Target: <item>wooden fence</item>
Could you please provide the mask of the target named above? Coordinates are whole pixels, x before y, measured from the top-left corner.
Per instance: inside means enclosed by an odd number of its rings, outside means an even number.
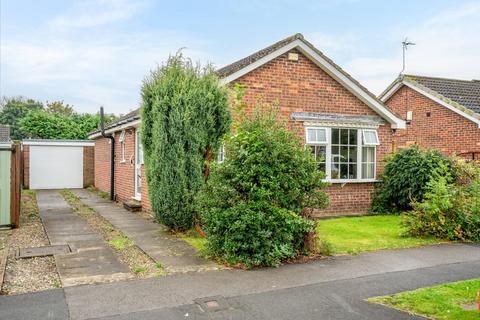
[[[0,224],[15,227],[19,226],[21,187],[21,145],[18,143],[11,144],[9,143],[0,145]]]

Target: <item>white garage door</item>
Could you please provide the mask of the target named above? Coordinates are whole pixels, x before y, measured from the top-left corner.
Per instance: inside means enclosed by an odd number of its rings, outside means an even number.
[[[83,188],[83,147],[69,146],[40,146],[30,145],[30,189],[52,189],[75,188]]]

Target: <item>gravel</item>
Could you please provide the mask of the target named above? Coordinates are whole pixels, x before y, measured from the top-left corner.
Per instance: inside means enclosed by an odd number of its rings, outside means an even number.
[[[16,259],[15,254],[17,249],[21,248],[45,246],[50,244],[38,214],[38,209],[36,202],[35,193],[31,191],[26,191],[22,193],[22,200],[20,220],[20,227],[10,231],[11,235],[6,242],[6,246],[5,250],[8,250],[8,255],[4,282],[0,294],[4,294],[8,295],[32,292],[61,287],[61,283],[56,268],[54,257],[40,257],[24,259]]]

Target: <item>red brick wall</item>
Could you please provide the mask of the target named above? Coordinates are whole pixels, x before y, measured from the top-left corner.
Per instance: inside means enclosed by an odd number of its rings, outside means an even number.
[[[23,186],[25,189],[29,189],[29,175],[30,159],[29,161],[30,146],[27,145],[23,145]]]
[[[236,82],[241,83],[246,89],[244,100],[250,108],[246,111],[250,113],[258,100],[268,103],[277,103],[280,109],[280,115],[284,118],[289,120],[289,126],[297,130],[302,139],[304,139],[304,129],[303,122],[290,120],[291,112],[305,112],[334,113],[352,115],[378,115],[371,109],[301,53],[294,50],[293,51],[299,53],[299,61],[289,61],[287,53],[241,77]],[[348,183],[343,186],[336,183],[328,187],[327,191],[331,199],[331,205],[325,210],[317,210],[317,216],[345,214],[361,214],[367,211],[371,203],[371,194],[374,187],[374,183]],[[392,144],[392,133],[390,125],[387,123],[378,129],[378,133],[381,145],[377,147],[377,177],[381,172],[384,165],[383,160],[385,155],[391,152]]]
[[[413,120],[408,124],[406,130],[397,130],[394,137],[399,148],[404,147],[409,145],[416,144],[423,148],[435,148],[447,155],[476,151],[480,151],[480,129],[477,124],[452,111],[408,87],[404,86],[385,102],[387,105],[405,119],[407,111],[413,111]],[[428,111],[431,117],[426,116]]]
[[[94,185],[94,180],[95,176],[94,171],[94,147],[85,146],[84,148],[83,146],[83,186],[84,188],[89,186]]]
[[[120,138],[120,131],[115,133],[115,193],[117,201],[123,202],[132,199],[135,193],[135,128],[130,128],[126,130],[125,141],[125,161],[122,161]],[[108,142],[109,139],[101,138],[95,139],[95,186],[99,189],[106,192],[110,192],[110,145]],[[148,189],[145,175],[142,165],[142,205],[144,210],[151,211],[148,195]]]
[[[95,140],[94,163],[94,168],[95,176],[94,183],[95,187],[102,191],[106,192],[110,192],[110,146],[109,139],[101,137]]]
[[[120,136],[120,132],[116,132],[115,137],[116,144],[115,147],[115,191],[117,200],[123,202],[132,199],[135,193],[134,187],[135,169],[135,129],[131,128],[126,130],[125,139],[125,160],[123,161],[121,153],[121,145],[119,141]]]

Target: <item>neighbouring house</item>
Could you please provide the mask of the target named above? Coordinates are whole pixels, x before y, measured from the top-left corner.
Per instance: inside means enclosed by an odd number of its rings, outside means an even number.
[[[395,132],[394,138],[400,148],[415,144],[423,148],[432,148],[437,149],[447,155],[458,155],[470,159],[480,159],[480,80],[464,80],[408,75],[400,75],[379,97],[391,110],[400,115],[405,120],[407,125],[406,129]]]
[[[305,39],[301,34],[296,34],[218,70],[222,83],[229,85],[242,84],[246,90],[245,101],[251,110],[259,99],[266,103],[278,103],[280,110],[280,115],[288,120],[289,126],[299,134],[318,159],[320,168],[326,172],[326,180],[332,183],[327,190],[332,201],[328,209],[317,212],[317,216],[358,214],[365,213],[369,208],[375,183],[384,165],[383,160],[386,155],[392,152],[392,143],[394,131],[405,128],[405,122],[392,112],[376,97]],[[141,201],[144,209],[150,210],[147,187],[143,174],[143,161],[138,129],[141,120],[137,109],[105,127],[107,134],[114,134],[115,148],[114,166],[115,170],[115,196],[118,201],[124,202],[133,198]],[[110,188],[110,139],[104,138],[99,130],[89,136],[95,140],[95,185],[98,189],[109,192]]]

